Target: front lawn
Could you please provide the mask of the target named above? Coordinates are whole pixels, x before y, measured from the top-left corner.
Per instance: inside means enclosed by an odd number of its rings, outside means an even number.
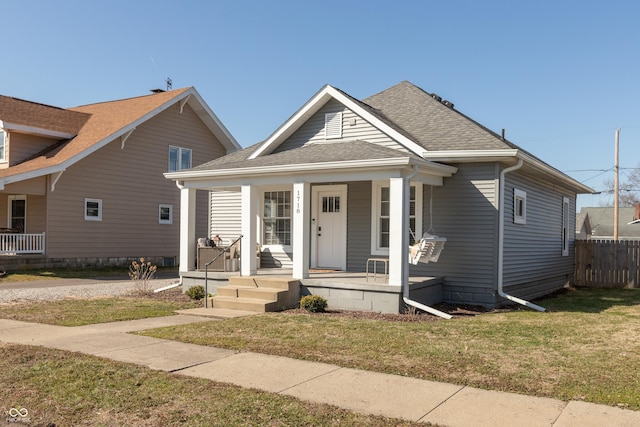
[[[198,344],[245,351],[251,351],[335,364],[342,366],[473,386],[481,388],[556,398],[563,400],[582,400],[640,410],[640,290],[589,290],[581,289],[536,302],[550,310],[544,314],[525,310],[503,311],[455,318],[449,321],[412,322],[361,318],[331,314],[311,314],[296,312],[274,313],[220,321],[178,326],[143,332],[144,335]]]

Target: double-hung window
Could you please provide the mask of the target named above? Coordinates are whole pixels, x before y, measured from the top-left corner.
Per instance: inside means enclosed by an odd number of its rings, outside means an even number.
[[[268,245],[272,245],[291,246],[291,191],[268,191],[264,193],[263,216],[263,244]]]
[[[169,146],[169,152],[168,171],[173,172],[185,169],[191,168],[192,164],[192,150],[190,149],[174,146]]]
[[[372,254],[381,255],[388,255],[390,237],[390,213],[393,208],[390,201],[390,188],[388,182],[373,182],[372,197],[372,246],[371,250]],[[421,183],[410,184],[409,207],[409,226],[410,230],[408,238],[411,245],[422,237],[422,191],[423,187]]]
[[[84,219],[88,221],[102,221],[102,199],[97,199],[85,198],[84,207]]]
[[[569,256],[569,248],[570,230],[569,226],[570,222],[570,216],[569,212],[570,206],[569,197],[563,197],[562,210],[562,256]]]

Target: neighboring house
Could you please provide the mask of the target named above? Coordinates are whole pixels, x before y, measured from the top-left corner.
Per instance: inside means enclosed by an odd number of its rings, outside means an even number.
[[[581,212],[576,215],[576,227],[575,236],[576,240],[587,240],[591,239],[592,231],[591,222],[588,212]]]
[[[614,233],[614,207],[581,207],[580,215],[588,215],[591,227],[591,234],[589,238],[606,240],[613,239]],[[618,240],[636,240],[640,239],[640,222],[636,220],[640,219],[640,204],[633,207],[620,207],[618,221]]]
[[[432,277],[440,278],[439,300],[495,307],[504,303],[507,293],[530,300],[561,288],[573,277],[576,194],[593,191],[455,110],[453,104],[406,81],[361,101],[327,84],[263,142],[188,170],[164,174],[182,185],[182,210],[187,208],[197,190],[212,190],[214,203],[219,200],[216,216],[238,217],[239,229],[243,247],[263,246],[263,268],[266,254],[287,261],[287,274],[300,281],[303,293],[325,295],[331,307],[400,312],[408,299],[421,299],[419,288]],[[448,238],[438,262],[414,265],[408,263],[409,245],[427,231]],[[388,259],[388,279],[382,283],[350,281],[347,274],[340,278],[318,275],[315,269],[364,273],[371,258]],[[195,233],[182,233],[180,275],[188,277],[195,258]],[[241,251],[240,270],[243,277],[259,273],[253,251]],[[213,224],[212,231],[223,234],[224,223]],[[223,197],[216,199],[217,190],[224,190]],[[424,303],[440,302],[428,297]]]
[[[166,180],[162,173],[189,168],[236,151],[240,147],[193,87],[143,96],[64,109],[0,95],[0,227],[0,254],[0,265],[6,268],[12,264],[49,265],[92,265],[123,264],[132,258],[145,257],[159,264],[171,265],[176,262],[179,251],[180,192],[175,184]],[[200,233],[207,233],[208,192],[201,192],[194,206],[193,226]]]

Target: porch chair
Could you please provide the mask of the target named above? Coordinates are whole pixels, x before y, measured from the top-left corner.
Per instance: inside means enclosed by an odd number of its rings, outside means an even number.
[[[431,262],[437,262],[447,240],[445,237],[441,237],[429,234],[430,233],[424,233],[421,239],[413,245],[410,246],[409,255],[409,262],[414,265],[418,264],[418,262],[426,263]]]

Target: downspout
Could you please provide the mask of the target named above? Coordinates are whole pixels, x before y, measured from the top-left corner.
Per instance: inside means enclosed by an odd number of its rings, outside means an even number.
[[[530,302],[505,293],[503,289],[504,249],[504,229],[505,225],[504,214],[505,178],[506,174],[519,169],[523,166],[523,160],[519,159],[516,165],[504,169],[500,172],[499,191],[499,228],[498,251],[498,281],[497,288],[499,296],[500,296],[511,301],[541,312],[546,312],[545,308],[537,305]]]
[[[403,291],[403,301],[408,305],[419,309],[434,315],[441,317],[445,319],[450,319],[453,317],[446,313],[440,311],[434,308],[420,303],[409,298],[409,283],[403,275],[402,285]],[[414,169],[412,173],[405,178],[408,183],[410,183],[410,180],[417,175],[418,171],[417,165],[414,165]],[[408,268],[408,256],[402,261],[407,264],[407,270]],[[408,272],[406,276],[408,277]]]

